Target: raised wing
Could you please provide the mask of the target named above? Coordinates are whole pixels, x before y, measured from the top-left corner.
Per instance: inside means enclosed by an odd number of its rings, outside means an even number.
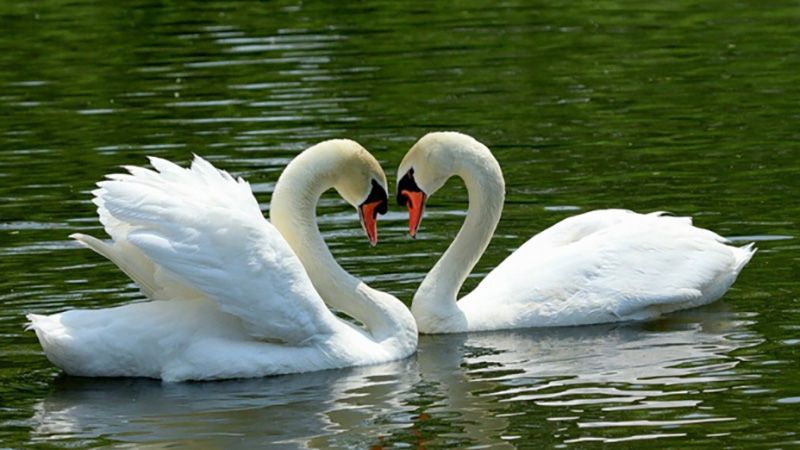
[[[692,226],[689,218],[665,217],[658,213],[643,215],[625,211],[603,211],[593,219],[590,212],[579,217],[556,233],[559,224],[541,234],[551,234],[545,239],[532,238],[486,277],[475,291],[484,290],[480,298],[491,298],[496,307],[507,307],[512,314],[537,316],[536,322],[552,325],[570,325],[605,322],[617,319],[642,319],[675,310],[707,303],[720,297],[730,286],[754,252],[749,246],[738,248],[727,245],[725,239],[710,231]],[[547,323],[548,317],[557,319],[559,323]]]
[[[150,158],[156,171],[135,167],[127,168],[131,174],[117,174],[98,184],[100,188],[95,193],[104,224],[111,235],[124,233],[124,239],[141,252],[156,268],[175,281],[214,300],[221,310],[240,318],[248,332],[254,337],[291,343],[299,343],[315,336],[331,333],[333,316],[315,290],[302,265],[278,231],[265,220],[247,182],[235,179],[226,172],[218,170],[200,157],[195,158],[189,170],[162,159]]]

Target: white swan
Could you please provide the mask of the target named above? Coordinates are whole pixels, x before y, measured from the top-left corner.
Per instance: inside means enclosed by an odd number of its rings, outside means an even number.
[[[721,297],[753,255],[752,244],[741,248],[725,245],[726,240],[710,231],[692,226],[690,218],[668,217],[658,213],[644,215],[624,210],[597,210],[566,219],[530,239],[487,275],[475,289],[458,302],[457,295],[464,281],[486,248],[500,219],[505,192],[504,180],[498,163],[487,147],[469,136],[453,132],[436,132],[424,136],[408,152],[398,169],[397,201],[409,209],[409,233],[414,236],[421,220],[426,199],[444,185],[452,175],[462,178],[468,190],[469,204],[467,217],[454,241],[422,282],[413,299],[411,309],[421,333],[442,333],[532,327],[579,325],[654,318],[664,313],[706,304]]]
[[[416,350],[417,332],[413,317],[403,303],[388,294],[372,289],[344,271],[334,260],[316,227],[315,208],[321,194],[333,186],[348,202],[356,206],[372,243],[377,239],[375,220],[386,208],[386,178],[377,161],[357,143],[345,139],[320,143],[293,159],[279,179],[271,202],[273,225],[265,220],[247,182],[235,179],[197,156],[188,170],[162,159],[150,158],[156,171],[128,166],[129,174],[110,175],[94,193],[100,219],[114,242],[108,243],[80,234],[73,237],[115,263],[138,284],[150,301],[101,310],[74,310],[48,316],[32,314],[28,317],[49,360],[69,374],[85,376],[132,376],[158,378],[169,381],[255,377],[379,363],[407,357]],[[336,317],[326,306],[322,298],[366,324],[366,331]]]

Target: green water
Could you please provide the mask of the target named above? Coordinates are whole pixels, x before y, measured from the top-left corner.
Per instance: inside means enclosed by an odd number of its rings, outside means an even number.
[[[0,429],[0,448],[83,448],[108,446],[146,448],[274,448],[507,447],[785,448],[800,445],[800,321],[798,235],[800,176],[800,6],[795,2],[474,2],[171,2],[136,2],[40,1],[0,2]],[[695,222],[743,244],[754,240],[760,250],[723,301],[648,323],[421,338],[417,356],[382,366],[255,380],[167,385],[148,380],[96,380],[65,377],[45,359],[33,333],[23,331],[25,313],[112,306],[141,299],[133,285],[108,262],[67,240],[74,231],[103,236],[89,198],[94,183],[123,164],[146,164],[145,154],[187,163],[193,151],[251,182],[265,210],[278,174],[293,155],[324,138],[347,137],[360,141],[383,163],[392,184],[401,155],[425,132],[446,129],[468,132],[492,148],[504,170],[509,196],[497,234],[466,289],[530,236],[565,217],[595,208],[618,207],[695,216]],[[380,245],[369,248],[352,209],[330,193],[319,208],[321,226],[335,255],[347,269],[406,301],[460,226],[467,201],[464,187],[454,181],[432,199],[418,240],[407,239],[405,213],[396,207],[380,221]]]

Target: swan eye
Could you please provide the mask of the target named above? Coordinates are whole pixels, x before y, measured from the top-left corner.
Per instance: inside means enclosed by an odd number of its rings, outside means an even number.
[[[414,170],[412,167],[400,180],[397,186],[397,197],[396,195],[397,203],[401,206],[407,206],[410,200],[407,193],[412,192],[422,192],[414,179]]]

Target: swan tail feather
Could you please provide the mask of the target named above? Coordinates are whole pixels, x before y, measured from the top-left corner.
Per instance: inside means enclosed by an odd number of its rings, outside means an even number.
[[[153,298],[159,289],[159,285],[154,278],[154,267],[146,258],[143,254],[137,255],[130,254],[130,248],[128,252],[122,251],[117,244],[111,244],[91,236],[79,233],[75,233],[68,236],[88,248],[94,251],[112,262],[140,287],[142,293],[149,298]]]
[[[754,243],[749,243],[749,244],[739,247],[734,250],[735,261],[733,269],[735,274],[738,275],[741,271],[749,262],[758,250],[758,249],[754,247]]]
[[[43,315],[30,313],[26,315],[26,319],[29,321],[24,324],[24,330],[27,331],[31,331],[31,330],[35,331],[39,329],[46,316]]]

